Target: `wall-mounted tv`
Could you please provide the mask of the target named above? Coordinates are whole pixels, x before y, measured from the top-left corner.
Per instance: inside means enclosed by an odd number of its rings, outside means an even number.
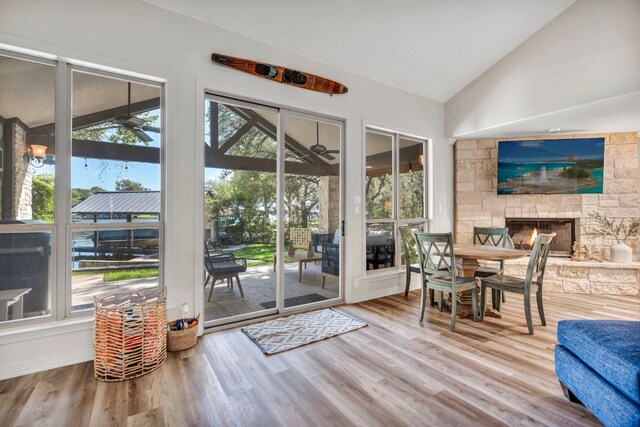
[[[574,139],[525,140],[517,141],[500,141],[498,145],[498,194],[570,194],[603,193],[604,138],[579,138]]]

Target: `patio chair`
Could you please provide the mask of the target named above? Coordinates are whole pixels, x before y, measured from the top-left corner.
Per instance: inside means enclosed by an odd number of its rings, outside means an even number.
[[[537,301],[538,310],[542,325],[546,326],[543,307],[542,288],[544,273],[551,243],[556,233],[551,234],[539,234],[535,242],[531,253],[527,270],[526,277],[522,278],[504,275],[503,273],[498,274],[481,279],[481,319],[483,319],[486,301],[486,288],[497,289],[503,291],[516,293],[524,295],[524,302],[525,316],[529,333],[533,336],[533,326],[531,316],[531,294],[535,292]]]
[[[415,233],[418,249],[422,282],[422,291],[420,313],[420,321],[423,321],[426,302],[426,293],[427,289],[439,290],[438,308],[442,312],[443,304],[443,291],[451,294],[451,332],[455,331],[457,300],[456,296],[459,291],[472,290],[472,306],[474,322],[478,320],[477,305],[477,282],[475,278],[457,276],[454,250],[451,233]]]
[[[474,227],[473,238],[473,244],[493,246],[498,247],[513,248],[513,242],[508,234],[508,227]],[[474,277],[487,277],[504,272],[504,261],[499,261],[498,265],[494,267],[488,266],[481,267],[474,272]],[[504,293],[499,290],[494,290],[492,293],[492,305],[496,310],[500,310],[500,303],[506,301]]]
[[[293,257],[295,255],[296,249],[302,249],[307,250],[307,256],[312,257],[314,254],[314,252],[312,244],[311,229],[307,228],[289,228],[289,240],[288,255]]]
[[[210,301],[216,281],[227,279],[228,286],[233,287],[233,278],[235,277],[242,298],[244,294],[241,284],[239,274],[247,271],[247,263],[245,258],[235,258],[234,254],[228,253],[210,255],[208,248],[205,243],[205,257],[204,264],[207,274],[204,284],[205,288],[209,281],[212,281],[207,301]]]

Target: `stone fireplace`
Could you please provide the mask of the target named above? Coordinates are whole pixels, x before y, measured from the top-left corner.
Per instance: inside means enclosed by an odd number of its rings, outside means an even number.
[[[547,135],[493,139],[457,140],[455,147],[455,175],[454,240],[459,243],[472,243],[474,226],[485,227],[508,227],[515,244],[526,248],[534,227],[540,232],[556,232],[557,236],[552,248],[554,257],[550,259],[545,277],[545,287],[546,291],[640,295],[640,263],[636,262],[626,265],[608,263],[610,247],[617,242],[614,237],[599,237],[593,234],[596,225],[589,215],[596,212],[612,220],[620,220],[640,217],[640,135],[636,132],[625,133],[565,135]],[[603,193],[565,194],[497,194],[498,141],[509,140],[528,140],[562,138],[604,138]],[[577,262],[569,259],[574,242],[588,249],[596,260],[589,262]],[[506,273],[521,276],[526,272],[527,258],[506,262]],[[633,261],[639,261],[640,238],[636,237],[625,241],[633,249]]]
[[[515,248],[519,249],[530,250],[537,234],[542,233],[548,234],[557,233],[551,245],[550,256],[561,257],[570,257],[572,253],[573,242],[578,241],[576,234],[576,220],[572,218],[565,219],[517,218],[505,218],[505,225],[509,230],[509,235],[513,240]]]

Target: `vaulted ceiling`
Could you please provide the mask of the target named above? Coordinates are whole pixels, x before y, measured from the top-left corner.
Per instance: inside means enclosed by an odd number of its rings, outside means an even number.
[[[326,0],[322,1],[282,0],[271,2],[260,0],[183,0],[179,2],[171,0],[143,0],[148,3],[215,25],[409,92],[442,102],[446,101],[572,4],[575,0],[458,0],[454,1],[432,0],[373,1],[367,0]],[[241,52],[226,52],[240,57]],[[253,59],[269,61],[267,57]]]

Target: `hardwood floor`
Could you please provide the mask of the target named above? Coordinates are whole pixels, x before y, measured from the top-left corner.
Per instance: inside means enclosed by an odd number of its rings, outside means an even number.
[[[238,329],[205,335],[195,348],[179,353],[171,353],[163,367],[149,375],[123,383],[102,383],[94,380],[92,363],[79,364],[0,382],[0,425],[104,426],[211,425],[221,426],[276,425],[298,426],[455,425],[599,425],[586,408],[569,403],[564,397],[554,374],[553,351],[558,320],[572,318],[640,319],[640,297],[545,294],[545,309],[548,327],[541,327],[538,318],[534,321],[535,336],[528,335],[521,300],[510,294],[502,309],[503,319],[487,318],[482,323],[464,319],[457,321],[457,333],[449,332],[449,314],[428,308],[424,323],[418,323],[419,292],[412,292],[408,298],[398,295],[340,308],[344,312],[368,322],[369,327],[273,356],[266,356]]]

